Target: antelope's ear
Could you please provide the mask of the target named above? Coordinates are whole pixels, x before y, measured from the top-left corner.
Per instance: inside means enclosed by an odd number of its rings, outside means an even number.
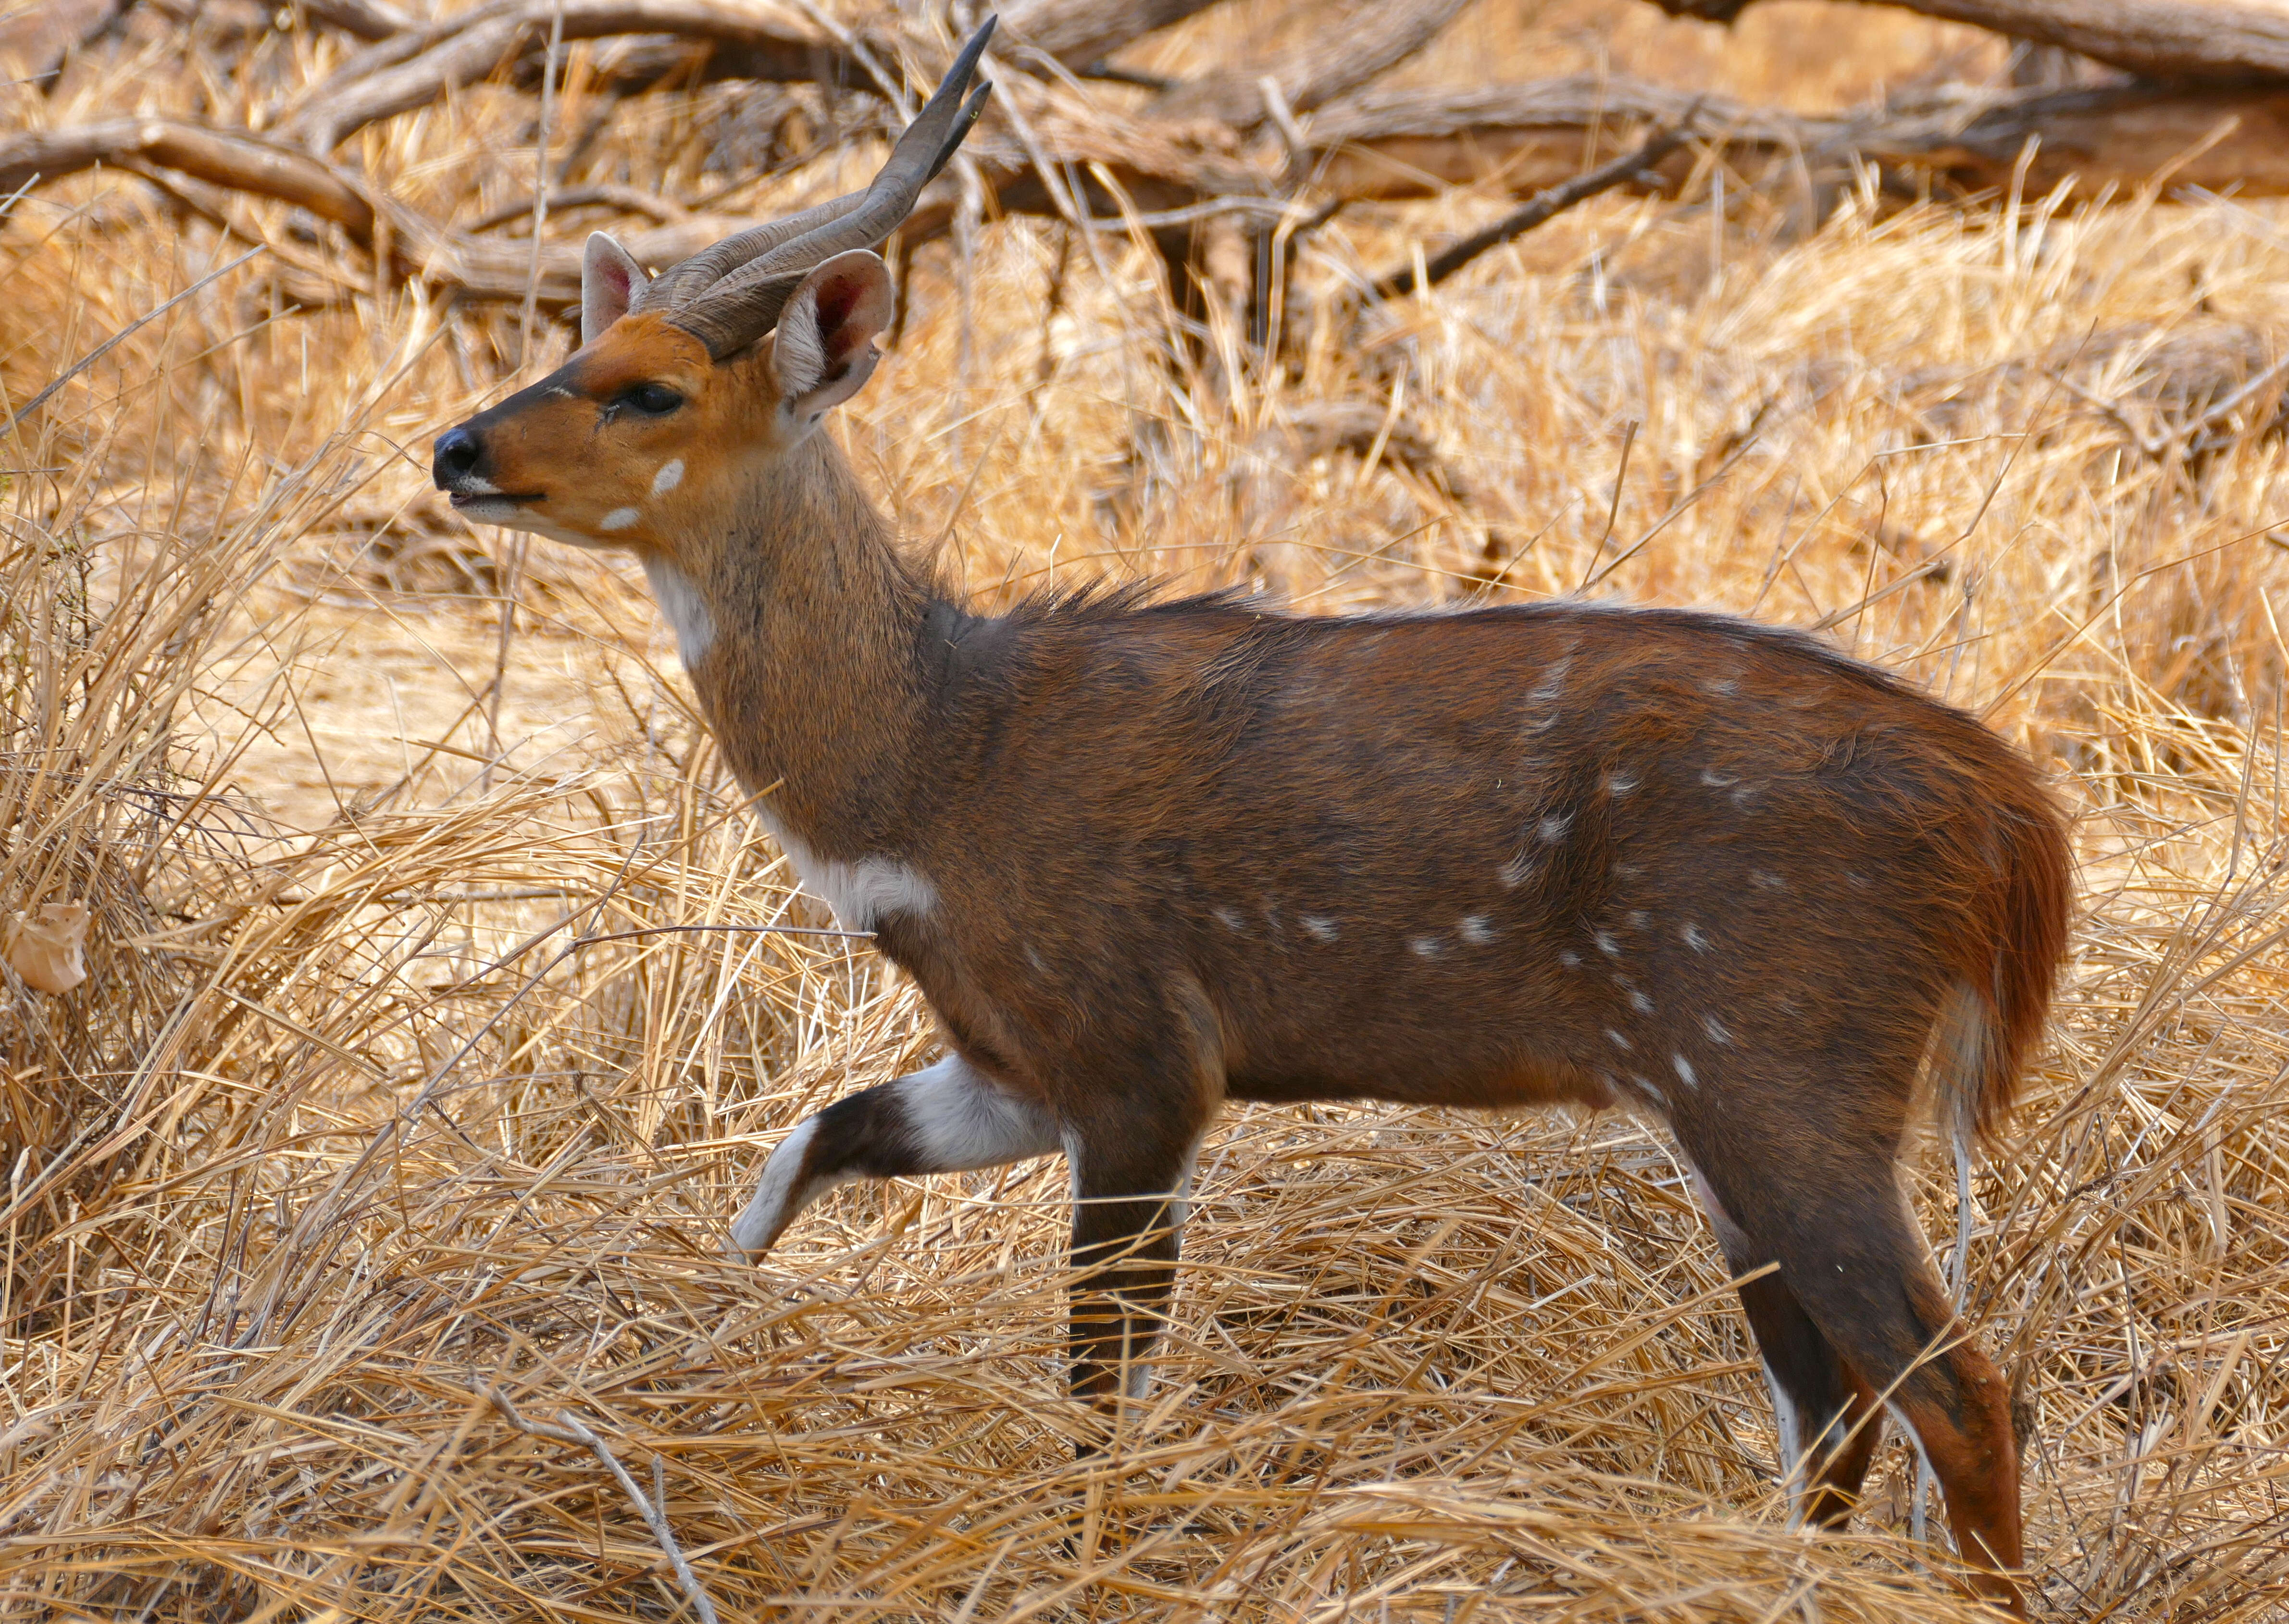
[[[588,236],[584,253],[582,277],[581,338],[583,345],[592,341],[626,314],[637,291],[648,283],[650,277],[631,254],[610,235],[599,230]]]
[[[879,357],[872,340],[888,326],[895,301],[884,262],[870,251],[852,250],[829,259],[811,271],[789,297],[778,318],[771,362],[780,390],[780,410],[799,434],[814,427],[825,411],[852,395],[868,378]]]

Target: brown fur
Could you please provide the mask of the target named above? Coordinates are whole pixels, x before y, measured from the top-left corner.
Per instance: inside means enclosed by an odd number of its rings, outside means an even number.
[[[2004,1383],[1959,1325],[1899,1191],[1896,1163],[1928,1052],[1950,1118],[1993,1128],[2041,1026],[2066,927],[2069,865],[2061,818],[2027,762],[1977,722],[1805,636],[1714,615],[1560,602],[1453,613],[1299,619],[1232,599],[1041,598],[1001,617],[973,617],[888,531],[829,440],[787,430],[771,342],[705,371],[652,320],[623,320],[556,376],[469,424],[502,489],[544,493],[527,521],[591,544],[624,545],[688,577],[714,629],[690,675],[733,767],[776,826],[820,864],[883,863],[926,881],[934,902],[887,906],[873,922],[882,951],[913,974],[973,1074],[1076,1156],[1074,1384],[1102,1396],[1151,1341],[1176,1262],[1175,1190],[1221,1101],[1364,1099],[1479,1107],[1626,1103],[1663,1117],[1704,1180],[1733,1264],[1782,1267],[1743,1294],[1774,1377],[1814,1432],[1812,1516],[1848,1516],[1887,1399],[1914,1425],[1943,1485],[1963,1549],[2007,1603],[2020,1556],[2017,1469]],[[830,1107],[793,1146],[770,1239],[821,1181],[968,1165],[937,1151],[912,1079]],[[654,371],[690,394],[688,417],[615,423],[610,392]],[[786,320],[821,322],[828,356],[850,354],[851,300],[796,294]],[[648,496],[654,469],[673,455],[688,471],[666,500]],[[604,535],[596,514],[641,506],[642,525]]]

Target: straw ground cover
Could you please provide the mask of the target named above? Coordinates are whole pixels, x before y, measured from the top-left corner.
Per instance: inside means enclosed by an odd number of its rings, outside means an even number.
[[[0,1593],[19,1614],[111,1619],[670,1617],[687,1604],[651,1526],[592,1452],[518,1431],[490,1397],[591,1429],[663,1517],[720,1616],[821,1619],[1968,1619],[1912,1529],[1913,1456],[1890,1443],[1850,1536],[1794,1533],[1775,1492],[1772,1420],[1724,1271],[1658,1129],[1631,1118],[1243,1108],[1209,1142],[1162,1381],[1112,1461],[1076,1469],[1058,1373],[1062,1169],[841,1191],[758,1270],[721,1257],[722,1230],[769,1146],[810,1108],[926,1059],[932,1038],[911,991],[830,923],[742,815],[636,582],[610,561],[469,537],[425,490],[427,437],[566,348],[519,320],[363,293],[298,314],[277,254],[232,270],[135,333],[5,437],[0,905],[92,902],[88,983],[55,999],[8,981],[0,1103],[8,1189],[0,1255]],[[1809,626],[1979,711],[2046,766],[2075,813],[2086,903],[2050,1047],[1958,1213],[1951,1169],[1923,1147],[1914,1192],[2004,1364],[2032,1427],[2025,1488],[2038,1614],[2162,1621],[2281,1616],[2289,1286],[2289,968],[2280,760],[2289,508],[2274,385],[2289,224],[2229,199],[2049,197],[1962,211],[1849,194],[1813,235],[1753,197],[1717,213],[1705,184],[1683,204],[1604,200],[1352,328],[1330,294],[1496,207],[1472,195],[1338,219],[1304,251],[1294,367],[1170,366],[1156,262],[1127,238],[990,224],[966,263],[924,252],[903,338],[837,429],[915,545],[938,545],[979,602],[1103,574],[1260,585],[1311,612],[1563,593],[1719,607]],[[1961,31],[1774,5],[1733,40],[1608,4],[1475,13],[1419,72],[1529,71],[1572,52],[1824,106],[1874,88],[1838,64],[1965,73],[1995,67]],[[7,411],[114,331],[237,256],[236,243],[116,173],[25,196],[0,226]],[[534,103],[488,89],[361,136],[360,161],[443,218],[530,194]],[[233,60],[171,35],[8,106],[27,121],[127,106],[235,105],[321,72],[333,46],[284,35]],[[745,125],[722,90],[627,104],[592,145],[585,174],[699,196]],[[759,211],[820,195],[879,150],[860,138],[740,195]],[[1154,47],[1173,72],[1284,24],[1243,7]],[[1330,401],[1379,426],[1366,446],[1307,455],[1290,428]],[[554,128],[581,128],[577,75]]]

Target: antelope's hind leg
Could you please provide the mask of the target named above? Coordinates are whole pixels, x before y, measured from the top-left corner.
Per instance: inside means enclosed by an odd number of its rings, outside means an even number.
[[[1777,1272],[1743,1284],[1738,1292],[1763,1362],[1776,1412],[1779,1469],[1792,1497],[1791,1515],[1826,1529],[1842,1528],[1858,1504],[1862,1485],[1881,1437],[1882,1412],[1876,1395],[1835,1349]],[[1761,1252],[1733,1222],[1704,1179],[1695,1173],[1695,1182],[1732,1270],[1743,1276],[1778,1259]]]
[[[1779,1281],[1869,1396],[1877,1395],[1912,1430],[1941,1485],[1961,1557],[1974,1572],[1974,1589],[2024,1617],[2024,1603],[2014,1577],[2022,1560],[2018,1459],[2006,1386],[1996,1366],[1959,1321],[1899,1185],[1896,1167],[1889,1156],[1839,1149],[1818,1166],[1749,1166],[1705,1162],[1723,1208],[1757,1254],[1780,1262]]]
[[[1061,1146],[1057,1124],[1044,1106],[1003,1087],[954,1053],[934,1064],[837,1102],[808,1118],[772,1150],[753,1198],[731,1227],[732,1246],[752,1258],[767,1252],[799,1212],[828,1190],[852,1180],[980,1170],[1049,1154]]]

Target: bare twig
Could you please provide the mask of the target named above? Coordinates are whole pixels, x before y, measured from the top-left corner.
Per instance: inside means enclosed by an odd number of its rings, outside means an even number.
[[[512,1426],[530,1436],[586,1447],[603,1465],[645,1521],[671,1564],[685,1596],[704,1624],[717,1624],[717,1617],[711,1601],[675,1539],[665,1514],[664,1494],[658,1505],[646,1495],[598,1435],[569,1413],[560,1413],[560,1425],[532,1421],[520,1413],[504,1390],[497,1385],[488,1389],[488,1399]]]
[[[1543,192],[1496,223],[1449,246],[1427,262],[1423,275],[1429,285],[1436,286],[1482,254],[1531,230],[1588,198],[1637,179],[1665,158],[1687,140],[1701,105],[1696,100],[1676,124],[1656,131],[1632,152]],[[1417,291],[1417,275],[1412,263],[1386,273],[1372,286],[1376,298],[1400,298]]]

